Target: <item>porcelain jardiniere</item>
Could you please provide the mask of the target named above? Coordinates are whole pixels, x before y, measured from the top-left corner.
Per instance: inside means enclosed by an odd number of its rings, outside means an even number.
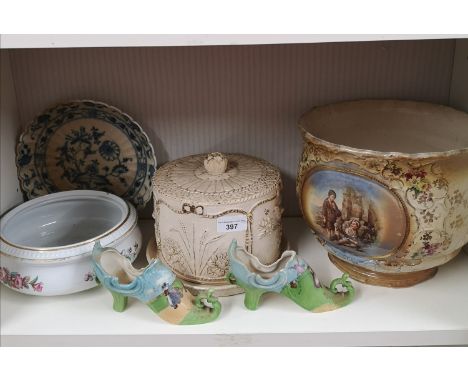
[[[419,102],[368,100],[342,103],[314,108],[302,116],[299,123],[304,139],[304,148],[297,177],[297,191],[303,215],[305,219],[329,253],[330,258],[339,268],[358,280],[367,283],[395,287],[411,286],[433,276],[438,267],[456,256],[468,241],[468,114],[443,106]]]

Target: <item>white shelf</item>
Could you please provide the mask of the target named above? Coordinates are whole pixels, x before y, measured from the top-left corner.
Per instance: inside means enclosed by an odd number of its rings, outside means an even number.
[[[468,35],[446,34],[448,35],[398,34],[303,34],[201,34],[125,34],[108,35],[78,34],[38,34],[34,35],[28,34],[3,34],[1,38],[1,49],[18,48],[63,48],[86,47],[131,47],[154,46],[196,46],[219,45],[243,45],[276,44],[316,43],[335,42],[370,41],[398,40],[448,39],[461,38],[466,38]]]
[[[267,295],[258,311],[252,312],[244,308],[241,295],[222,299],[223,310],[219,319],[213,323],[196,326],[175,326],[163,322],[144,305],[134,300],[125,312],[117,313],[112,310],[111,295],[101,287],[74,295],[55,297],[34,297],[20,294],[1,286],[1,346],[68,345],[200,345],[349,345],[468,345],[468,314],[466,272],[468,268],[468,256],[464,252],[451,262],[442,267],[434,278],[411,288],[403,289],[392,289],[368,286],[354,282],[357,290],[356,301],[350,305],[336,311],[319,314],[308,313],[283,296]],[[291,243],[297,247],[300,253],[313,267],[325,284],[333,278],[341,274],[329,261],[325,252],[300,218],[288,218],[285,222],[285,230]],[[152,234],[152,221],[140,222],[147,239]]]

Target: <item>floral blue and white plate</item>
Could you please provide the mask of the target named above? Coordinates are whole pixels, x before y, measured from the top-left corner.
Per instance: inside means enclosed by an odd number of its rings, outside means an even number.
[[[100,102],[88,101],[74,101],[61,104],[47,110],[38,116],[26,129],[19,139],[16,159],[20,186],[27,199],[33,198],[55,192],[80,189],[96,190],[109,192],[128,200],[138,207],[142,207],[151,199],[151,179],[156,167],[156,160],[153,148],[147,136],[139,125],[130,117],[116,108]]]

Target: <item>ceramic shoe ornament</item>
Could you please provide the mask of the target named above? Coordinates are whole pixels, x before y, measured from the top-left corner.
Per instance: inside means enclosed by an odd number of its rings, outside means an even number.
[[[262,294],[270,292],[277,293],[287,297],[308,311],[317,312],[326,312],[342,307],[350,303],[354,297],[354,288],[348,280],[348,275],[344,273],[341,278],[333,280],[329,288],[323,287],[317,279],[312,269],[292,251],[285,251],[277,261],[270,265],[264,265],[254,256],[241,247],[233,240],[229,248],[230,269],[229,278],[230,282],[235,283],[245,290],[244,305],[251,310],[257,310]],[[340,293],[337,288],[338,284],[347,290]]]
[[[128,297],[136,298],[147,305],[161,318],[169,323],[183,325],[201,324],[213,321],[219,316],[221,309],[221,304],[210,292],[196,296],[191,295],[184,287],[181,281],[159,260],[152,261],[148,266],[142,269],[135,269],[129,261],[113,248],[103,248],[97,241],[93,250],[93,257],[94,270],[100,283],[111,292],[114,300],[113,307],[115,311],[122,312],[126,308]]]

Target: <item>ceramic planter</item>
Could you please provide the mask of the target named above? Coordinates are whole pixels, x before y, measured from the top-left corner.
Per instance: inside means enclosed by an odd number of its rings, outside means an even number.
[[[304,140],[304,147],[297,178],[297,191],[303,215],[305,219],[329,253],[330,258],[339,268],[358,280],[367,283],[394,287],[409,286],[432,277],[439,266],[456,256],[468,241],[468,114],[447,107],[419,102],[374,100],[349,102],[315,108],[301,117],[299,124]]]
[[[3,284],[21,293],[45,296],[71,294],[97,286],[91,257],[94,242],[97,238],[106,245],[111,245],[132,262],[141,248],[142,235],[137,223],[137,215],[134,207],[117,196],[108,193],[97,191],[79,190],[81,191],[67,191],[36,198],[20,205],[3,216],[1,221],[0,256],[0,279]]]
[[[281,180],[278,170],[265,161],[244,155],[212,153],[208,155],[195,155],[167,163],[156,172],[153,180],[155,231],[158,257],[174,271],[177,276],[190,283],[205,285],[224,285],[228,288],[232,288],[225,279],[229,266],[227,251],[232,239],[236,239],[240,245],[244,246],[265,264],[273,263],[280,256],[281,232],[281,204],[280,200]]]

